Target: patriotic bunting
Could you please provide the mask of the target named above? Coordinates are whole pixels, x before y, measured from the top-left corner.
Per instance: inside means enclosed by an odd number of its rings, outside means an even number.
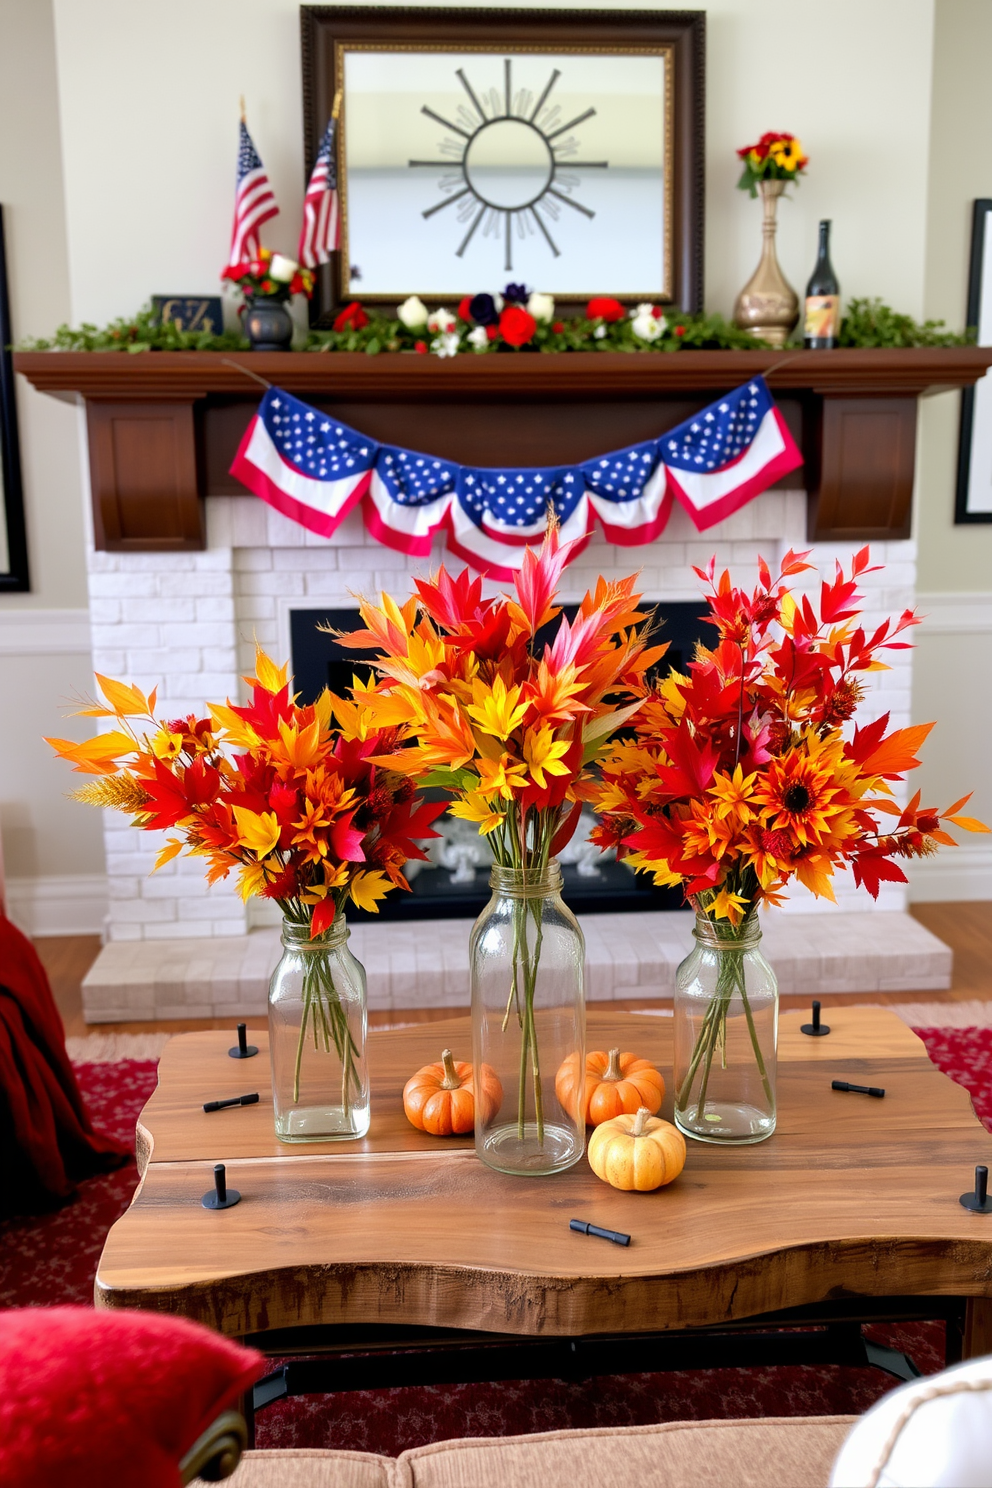
[[[472,566],[496,579],[510,579],[520,566],[526,546],[541,541],[551,509],[557,514],[563,541],[576,541],[573,556],[585,546],[598,522],[610,542],[629,547],[653,541],[666,526],[673,500],[678,500],[700,532],[717,524],[802,463],[801,455],[760,375],[657,438],[570,466],[496,469],[470,466],[379,443],[276,387],[268,390],[246,432],[230,470],[250,491],[311,531],[329,537],[358,502],[363,502],[365,526],[383,544],[416,557],[429,556],[435,536],[444,531],[448,548]]]

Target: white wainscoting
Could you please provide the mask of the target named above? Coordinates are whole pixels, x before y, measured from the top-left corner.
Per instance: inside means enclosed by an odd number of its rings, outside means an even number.
[[[86,934],[102,934],[108,910],[108,881],[104,874],[43,876],[29,878],[8,878],[6,885],[6,905],[9,918],[26,934],[33,937],[60,936]]]
[[[90,615],[87,608],[0,610],[0,656],[15,656],[49,654],[88,654],[91,650]]]

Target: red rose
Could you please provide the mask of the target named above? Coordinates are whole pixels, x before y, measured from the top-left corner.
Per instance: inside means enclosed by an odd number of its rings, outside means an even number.
[[[595,297],[589,301],[587,308],[587,318],[592,319],[601,319],[607,322],[616,322],[626,318],[626,311],[624,307],[618,300],[608,297]]]
[[[276,287],[274,282],[267,278],[262,280],[260,287],[261,291],[265,294],[269,294],[274,292]]]
[[[458,318],[463,321],[468,322],[472,320],[470,308],[472,296],[467,295],[460,301],[457,312]]]
[[[681,326],[676,326],[674,329],[674,335],[679,338],[684,336],[686,327]]]
[[[511,304],[502,311],[499,323],[499,331],[508,344],[517,348],[523,346],[533,338],[537,328],[537,321],[531,314],[519,305]]]
[[[414,349],[417,354],[426,354],[428,350],[427,344],[422,339],[415,342]]]
[[[497,324],[492,324],[485,327],[487,336],[490,341],[494,341],[499,336],[499,328]]]
[[[564,322],[560,321],[555,321],[552,325],[552,331],[557,334],[560,334],[564,332],[565,328]]]
[[[342,331],[350,328],[358,331],[369,324],[369,318],[358,301],[349,304],[336,318],[333,324],[334,331]]]

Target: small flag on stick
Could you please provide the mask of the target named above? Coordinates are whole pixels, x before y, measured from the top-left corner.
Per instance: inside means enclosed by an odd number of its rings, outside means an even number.
[[[242,113],[239,129],[239,144],[235,208],[229,262],[232,267],[257,257],[259,246],[258,230],[264,222],[278,215],[278,207],[264,167],[247,129],[242,104]]]
[[[337,122],[342,97],[339,93],[335,98],[331,116],[325,130],[306,191],[303,212],[303,222],[297,256],[302,265],[311,269],[329,261],[331,252],[340,248],[340,219],[338,191],[336,144]]]

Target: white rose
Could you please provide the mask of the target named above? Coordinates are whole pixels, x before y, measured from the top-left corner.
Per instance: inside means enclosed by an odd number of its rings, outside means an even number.
[[[476,326],[468,335],[467,339],[468,343],[477,351],[483,351],[487,349],[489,344],[489,338],[485,326]]]
[[[554,298],[548,294],[534,292],[529,297],[526,309],[537,321],[549,322],[554,318],[555,306]]]
[[[607,333],[607,328],[605,324],[601,324],[594,330],[593,334],[596,339],[602,339],[606,337]]]
[[[500,313],[504,307],[505,303],[502,295],[497,292],[492,295],[495,309],[497,313]]]
[[[663,334],[667,323],[664,316],[656,316],[651,306],[644,307],[640,306],[632,321],[632,329],[638,338],[646,341],[653,342]]]
[[[432,341],[430,349],[440,358],[448,356],[453,357],[458,353],[460,339],[457,333],[445,333],[438,336]]]
[[[431,332],[450,333],[457,324],[457,317],[445,308],[440,308],[427,317],[427,327]]]
[[[417,295],[412,295],[398,307],[397,314],[398,318],[408,329],[415,330],[426,325],[428,318],[427,308]]]
[[[300,266],[297,262],[277,253],[273,257],[269,266],[268,277],[278,282],[289,283]]]

